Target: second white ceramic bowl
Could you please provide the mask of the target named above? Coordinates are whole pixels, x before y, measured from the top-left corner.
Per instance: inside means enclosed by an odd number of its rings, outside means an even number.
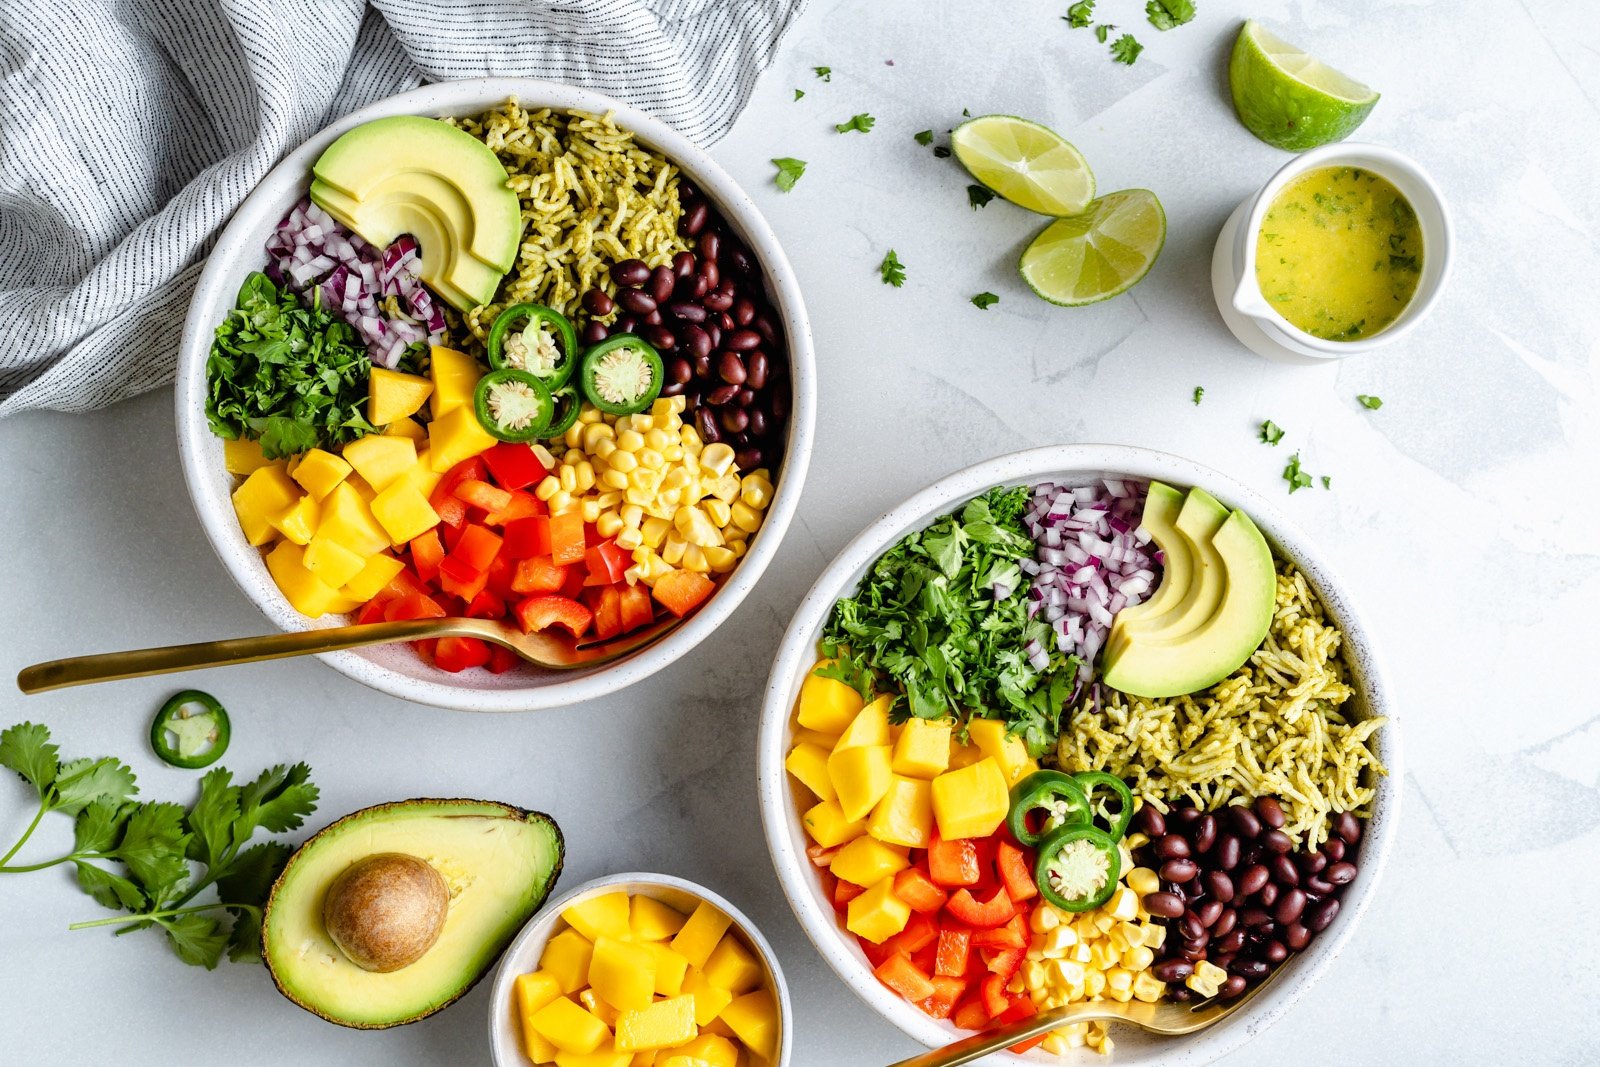
[[[179,450],[190,495],[210,543],[235,582],[278,629],[293,631],[346,624],[342,615],[309,620],[290,605],[268,574],[261,553],[246,542],[230,502],[233,480],[224,468],[222,440],[211,433],[205,414],[207,359],[215,329],[233,308],[244,277],[266,265],[265,240],[308,187],[311,164],[338,135],[364,122],[395,115],[462,116],[481,113],[514,97],[529,110],[545,107],[614,114],[617,124],[672,160],[711,200],[760,261],[767,290],[788,340],[792,395],[787,444],[766,518],[748,553],[704,606],[662,639],[625,658],[598,667],[556,672],[520,668],[497,676],[481,669],[454,675],[436,670],[405,645],[327,653],[319,657],[335,669],[377,690],[420,703],[472,711],[521,711],[568,705],[610,693],[645,678],[685,655],[726,620],[755,584],[773,558],[799,500],[811,452],[816,402],[815,365],[810,329],[797,278],[776,237],[752,199],[700,147],[656,119],[601,94],[578,88],[519,78],[485,78],[432,84],[379,102],[343,118],[289,153],[243,202],[217,240],[199,280],[185,324],[178,361],[175,403]]]
[[[961,1033],[946,1021],[935,1020],[879,982],[854,938],[841,925],[805,852],[808,842],[801,825],[801,787],[791,782],[783,765],[793,734],[792,715],[801,684],[816,662],[819,636],[835,601],[853,592],[869,567],[896,542],[993,486],[1032,484],[1047,480],[1082,482],[1105,476],[1157,479],[1179,487],[1200,486],[1231,506],[1246,510],[1278,552],[1298,566],[1345,634],[1345,654],[1354,676],[1358,716],[1387,715],[1392,719],[1375,737],[1389,776],[1379,780],[1374,814],[1364,831],[1359,876],[1347,890],[1338,919],[1309,946],[1285,964],[1285,972],[1224,1023],[1186,1038],[1152,1038],[1128,1026],[1114,1029],[1117,1064],[1174,1066],[1206,1064],[1235,1048],[1285,1013],[1342,951],[1372,899],[1396,832],[1403,767],[1399,733],[1371,634],[1334,570],[1312,543],[1262,497],[1239,482],[1192,461],[1147,449],[1114,445],[1068,445],[1017,452],[962,470],[922,491],[877,519],[847,546],[819,578],[798,609],[776,656],[764,701],[758,741],[758,787],[764,830],[781,885],[803,929],[838,976],[880,1015],[930,1048],[954,1040]],[[1026,1063],[1063,1062],[1038,1049],[1025,1055],[997,1054],[995,1062]],[[1104,1063],[1097,1053],[1083,1051],[1071,1062]]]

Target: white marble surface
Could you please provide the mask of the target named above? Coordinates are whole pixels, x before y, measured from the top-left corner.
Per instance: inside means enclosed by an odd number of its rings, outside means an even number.
[[[1600,712],[1591,677],[1600,593],[1600,332],[1592,313],[1600,270],[1600,31],[1581,5],[1545,0],[1437,4],[1202,0],[1198,22],[1163,35],[1143,25],[1139,0],[1100,0],[1103,16],[1133,28],[1148,48],[1133,69],[1111,65],[1089,34],[1059,21],[1066,4],[815,3],[795,28],[747,114],[715,154],[763,203],[807,286],[822,372],[819,444],[800,514],[774,567],[722,633],[646,686],[587,705],[530,716],[483,717],[434,711],[370,693],[311,660],[193,676],[234,710],[233,768],[308,758],[324,793],[317,825],[362,805],[414,795],[480,795],[552,811],[570,843],[565,884],[628,867],[703,879],[751,913],[778,946],[796,999],[800,1064],[883,1064],[915,1050],[842,987],[804,939],[778,892],[757,823],[752,756],[759,684],[788,613],[830,555],[884,506],[956,467],[1022,446],[1061,441],[1131,442],[1184,453],[1274,492],[1291,449],[1334,487],[1298,493],[1284,505],[1342,567],[1382,638],[1407,723],[1406,821],[1384,891],[1345,955],[1290,1016],[1225,1062],[1272,1065],[1338,1049],[1353,1062],[1595,1063],[1600,1049],[1600,924],[1593,918],[1600,849]],[[1434,317],[1401,346],[1339,367],[1269,365],[1239,348],[1217,319],[1206,276],[1212,240],[1229,210],[1285,159],[1236,125],[1218,76],[1242,15],[1254,13],[1386,93],[1360,136],[1410,151],[1432,170],[1455,208],[1459,268]],[[117,646],[253,633],[262,623],[211,556],[183,493],[165,390],[93,417],[27,416],[0,424],[0,675],[38,659]],[[436,1018],[382,1034],[338,1030],[290,1006],[256,967],[184,968],[157,938],[64,930],[100,911],[59,872],[0,878],[0,1060],[10,1063],[484,1063],[487,985]],[[1088,310],[1053,309],[1029,295],[1011,264],[1040,221],[1000,202],[969,211],[960,170],[913,143],[912,132],[952,127],[964,108],[1031,115],[1064,131],[1091,159],[1103,190],[1144,185],[1161,195],[1171,227],[1163,258],[1134,293]],[[157,765],[144,741],[148,719],[173,682],[153,680],[31,698],[0,690],[0,722],[46,721],[67,753],[130,757],[149,797],[186,798],[193,776]],[[0,782],[0,836],[11,841],[32,815],[23,787]],[[770,156],[804,157],[811,169],[789,195],[771,186]],[[891,246],[909,270],[904,289],[879,285],[874,266]],[[831,125],[863,110],[878,117],[871,134],[836,135]],[[29,849],[42,857],[68,833],[58,817]],[[1263,417],[1289,431],[1277,449],[1254,440]],[[982,289],[1002,296],[986,313],[966,302]],[[1359,408],[1356,393],[1382,395],[1381,412]]]

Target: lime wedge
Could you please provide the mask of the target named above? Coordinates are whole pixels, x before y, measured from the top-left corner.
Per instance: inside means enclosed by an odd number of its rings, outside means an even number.
[[[1099,302],[1122,293],[1142,280],[1158,257],[1166,238],[1166,220],[1158,198],[1149,190],[1131,189],[1111,193],[1089,203],[1083,214],[1054,221],[1041,232],[1022,254],[1019,264],[1021,276],[1036,293],[1049,302],[1065,306],[1080,306]]]
[[[1044,215],[1068,216],[1080,213],[1094,196],[1095,184],[1089,165],[1078,150],[1054,131],[1037,123],[1009,115],[989,115],[972,118],[951,132],[951,147],[961,163],[975,179],[1015,205]]]
[[[1346,138],[1360,126],[1380,97],[1378,93],[1271,34],[1255,20],[1248,20],[1241,29],[1230,57],[1229,78],[1233,101],[1241,122],[1258,138],[1275,147],[1296,152]]]

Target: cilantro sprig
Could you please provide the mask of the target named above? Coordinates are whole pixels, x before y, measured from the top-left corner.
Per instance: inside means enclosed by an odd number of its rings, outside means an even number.
[[[840,134],[854,131],[866,133],[872,129],[876,121],[872,115],[865,113],[858,113],[845,122],[834,125],[836,130]]]
[[[1146,11],[1148,22],[1160,31],[1167,31],[1194,19],[1196,12],[1194,0],[1148,0]]]
[[[790,157],[780,157],[770,160],[778,168],[774,180],[779,189],[786,192],[791,190],[799,179],[803,176],[807,166],[806,161]]]
[[[0,859],[0,874],[22,874],[72,863],[80,888],[104,907],[128,913],[71,925],[70,930],[118,925],[118,934],[151,927],[162,929],[177,955],[187,963],[214,969],[224,952],[237,961],[259,960],[262,909],[271,885],[292,852],[283,842],[248,843],[258,829],[274,834],[299,828],[315,807],[318,794],[305,764],[269,768],[250,783],[235,786],[227,769],[215,768],[201,779],[199,799],[188,809],[177,803],[135,801],[138,786],[131,768],[114,758],[62,760],[45,726],[24,722],[0,733],[0,765],[13,770],[32,786],[40,801],[37,813],[21,837]],[[75,819],[72,851],[45,861],[10,865],[46,815],[55,811]],[[212,886],[217,889],[215,900],[191,903]]]
[[[994,199],[996,194],[984,186],[970,183],[967,187],[967,194],[970,208],[974,210],[984,207]]]
[[[1288,483],[1290,495],[1302,488],[1310,487],[1313,483],[1312,476],[1301,468],[1299,452],[1295,452],[1291,457],[1282,474],[1283,479]]]
[[[971,303],[980,309],[986,310],[990,307],[999,302],[999,296],[991,292],[981,292],[971,297]]]
[[[1259,430],[1258,441],[1275,446],[1280,442],[1285,435],[1285,431],[1269,418],[1261,423]]]
[[[901,287],[906,279],[906,272],[894,249],[889,249],[879,266],[880,275],[883,282],[894,287]]]

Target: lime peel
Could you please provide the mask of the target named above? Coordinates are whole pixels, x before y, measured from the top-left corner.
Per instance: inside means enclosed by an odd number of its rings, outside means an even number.
[[[1277,37],[1253,19],[1243,24],[1230,57],[1229,84],[1236,112],[1247,129],[1264,142],[1288,151],[1301,151],[1346,138],[1362,124],[1380,97],[1378,93]]]

